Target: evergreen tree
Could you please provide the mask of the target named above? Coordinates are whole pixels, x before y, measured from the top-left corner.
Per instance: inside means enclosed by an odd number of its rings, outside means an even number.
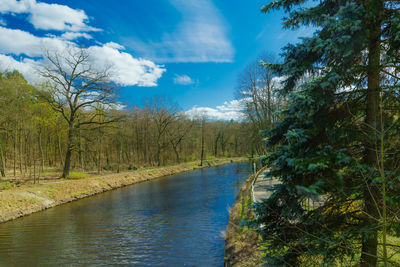
[[[321,1],[311,6],[300,0],[281,0],[272,2],[262,8],[263,12],[283,8],[289,15],[283,22],[284,28],[295,29],[302,26],[313,26],[316,30],[312,37],[304,38],[297,45],[288,45],[284,48],[282,64],[264,64],[286,78],[279,94],[290,99],[291,103],[281,115],[285,118],[272,130],[264,133],[267,145],[273,147],[279,145],[278,149],[267,157],[271,169],[268,175],[279,178],[282,183],[275,187],[275,192],[269,199],[257,207],[259,222],[264,225],[261,231],[266,243],[267,257],[270,264],[289,266],[331,264],[353,265],[358,262],[363,266],[376,266],[379,261],[390,262],[386,245],[382,247],[383,253],[378,253],[378,237],[381,233],[385,238],[387,233],[399,237],[399,222],[395,214],[399,207],[398,161],[397,145],[399,122],[398,118],[400,23],[400,1],[380,1],[376,0],[356,1]],[[313,208],[305,204],[311,199],[316,203]],[[305,76],[309,78],[307,82],[301,82]]]

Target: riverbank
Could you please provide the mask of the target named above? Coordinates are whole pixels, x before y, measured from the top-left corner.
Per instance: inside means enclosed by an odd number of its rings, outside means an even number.
[[[178,165],[162,167],[149,168],[126,172],[103,175],[92,176],[88,178],[72,180],[70,179],[63,179],[55,182],[29,185],[25,185],[0,192],[0,223],[8,221],[37,212],[56,206],[121,187],[154,179],[179,173],[207,167],[211,167],[233,162],[243,162],[247,160],[246,158],[228,158],[226,159],[218,159],[206,161],[203,166],[199,166],[199,161],[194,162],[184,163]]]
[[[258,266],[262,265],[262,258],[261,253],[259,250],[259,244],[260,236],[253,230],[242,223],[254,219],[254,213],[251,207],[252,203],[252,192],[251,192],[254,175],[252,175],[244,184],[241,189],[230,212],[229,220],[226,232],[225,241],[225,253],[224,266],[227,267],[233,266],[237,267],[254,266]]]

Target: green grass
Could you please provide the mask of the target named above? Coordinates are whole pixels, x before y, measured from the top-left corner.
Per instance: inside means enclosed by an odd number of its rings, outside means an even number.
[[[0,189],[3,190],[7,190],[12,188],[12,186],[10,182],[8,181],[1,181],[0,184]]]
[[[88,177],[88,174],[84,173],[75,172],[71,172],[67,178],[68,179],[84,179]]]

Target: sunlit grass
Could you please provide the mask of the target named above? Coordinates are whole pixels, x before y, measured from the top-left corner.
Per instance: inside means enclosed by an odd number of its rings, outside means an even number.
[[[76,172],[71,172],[67,178],[70,179],[83,179],[88,177],[88,174],[84,173]]]

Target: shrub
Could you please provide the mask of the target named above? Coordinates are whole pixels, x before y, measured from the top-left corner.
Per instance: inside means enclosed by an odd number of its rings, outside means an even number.
[[[128,170],[136,170],[139,169],[135,166],[131,164],[129,164]]]
[[[103,166],[102,169],[106,171],[111,171],[112,170],[112,166],[109,164],[107,164]]]
[[[88,174],[84,173],[75,172],[71,172],[67,178],[70,179],[82,179],[87,178]]]
[[[3,181],[3,184],[1,188],[2,190],[6,190],[11,189],[12,185],[11,184],[9,181],[5,181],[4,183]]]

